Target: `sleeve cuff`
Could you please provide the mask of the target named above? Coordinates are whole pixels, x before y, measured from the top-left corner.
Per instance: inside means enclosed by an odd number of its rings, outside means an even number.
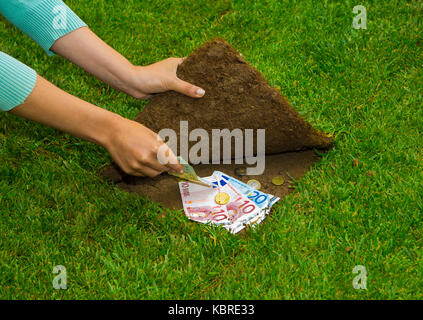
[[[20,28],[43,48],[46,53],[51,56],[55,54],[50,49],[56,40],[69,33],[81,27],[87,26],[62,0],[44,0],[34,7],[25,12],[24,22]]]
[[[33,90],[37,80],[37,75],[34,70],[10,56],[0,51],[0,111],[9,111],[15,107],[23,103]]]

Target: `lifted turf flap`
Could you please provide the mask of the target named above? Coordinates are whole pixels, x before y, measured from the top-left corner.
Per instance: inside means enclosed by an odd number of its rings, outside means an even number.
[[[135,120],[145,125],[156,132],[166,128],[172,129],[180,136],[180,121],[187,121],[189,129],[202,128],[208,131],[210,136],[212,129],[258,129],[265,129],[266,142],[265,147],[266,154],[276,154],[289,151],[295,151],[313,148],[326,149],[330,147],[331,141],[326,135],[314,129],[304,121],[277,89],[271,87],[258,70],[249,65],[238,52],[225,41],[220,39],[216,39],[202,46],[186,59],[178,69],[177,73],[180,78],[206,89],[206,95],[200,99],[191,98],[176,92],[168,92],[156,95]],[[210,143],[210,158],[212,153],[212,144]],[[196,142],[189,142],[191,147]]]
[[[176,72],[180,78],[206,89],[206,95],[200,99],[191,98],[175,92],[168,92],[155,95],[143,111],[134,119],[158,133],[161,129],[172,129],[178,134],[178,141],[189,138],[180,136],[180,121],[187,121],[189,130],[200,128],[205,129],[209,134],[211,141],[212,129],[255,129],[265,129],[265,139],[266,165],[264,173],[258,176],[236,177],[245,182],[249,179],[257,179],[262,183],[262,191],[273,194],[281,198],[290,191],[289,182],[291,178],[296,179],[302,176],[317,158],[312,150],[303,151],[309,149],[328,149],[331,145],[331,139],[323,133],[314,129],[301,118],[279,91],[269,85],[259,71],[249,65],[238,52],[222,39],[215,39],[199,48],[182,63]],[[110,166],[103,171],[103,175],[125,190],[142,194],[171,208],[182,208],[178,185],[176,179],[166,174],[153,179],[132,177],[123,173],[115,166]],[[199,176],[208,176],[215,170],[221,171],[229,175],[234,175],[234,169],[240,166],[233,164],[205,165],[195,166]],[[287,182],[283,185],[277,186],[272,184],[272,178],[277,175],[283,176]],[[234,139],[232,139],[232,151],[231,158],[235,158],[234,149]],[[214,151],[210,142],[209,155]],[[188,142],[190,147],[197,142]]]

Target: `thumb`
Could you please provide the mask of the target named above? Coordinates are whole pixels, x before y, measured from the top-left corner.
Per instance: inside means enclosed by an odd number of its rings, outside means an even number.
[[[200,98],[204,96],[205,92],[205,90],[199,87],[182,80],[178,78],[175,78],[175,79],[172,84],[171,83],[170,89],[181,93],[194,98]]]

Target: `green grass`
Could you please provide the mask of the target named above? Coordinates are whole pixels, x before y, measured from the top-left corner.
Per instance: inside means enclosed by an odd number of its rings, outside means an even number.
[[[254,66],[258,68],[273,86],[279,86],[295,108],[316,127],[334,135],[337,145],[297,183],[292,194],[281,200],[273,214],[258,229],[239,236],[188,221],[181,211],[169,211],[137,195],[126,193],[103,182],[95,173],[111,160],[104,149],[5,113],[0,116],[0,298],[71,299],[78,298],[193,299],[388,299],[423,298],[423,174],[422,47],[423,7],[420,1],[223,1],[154,0],[148,1],[66,1],[98,35],[136,64],[148,64],[170,56],[185,56],[212,37],[224,37]],[[43,76],[65,90],[97,105],[133,119],[144,104],[115,91],[58,56],[49,59],[40,48],[13,26],[0,17],[0,49],[35,68]],[[368,14],[367,30],[352,29],[353,7],[358,4],[366,5]],[[53,265],[66,265],[68,276],[68,290],[53,290]],[[354,265],[365,265],[368,273],[368,290],[355,290],[352,285]],[[359,160],[359,166],[353,166],[354,158]]]

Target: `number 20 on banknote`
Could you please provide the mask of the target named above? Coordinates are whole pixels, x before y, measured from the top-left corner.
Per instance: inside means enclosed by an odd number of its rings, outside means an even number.
[[[268,200],[268,196],[267,195],[257,191],[252,191],[254,192],[249,193],[247,197],[253,201],[257,204],[261,204]]]

